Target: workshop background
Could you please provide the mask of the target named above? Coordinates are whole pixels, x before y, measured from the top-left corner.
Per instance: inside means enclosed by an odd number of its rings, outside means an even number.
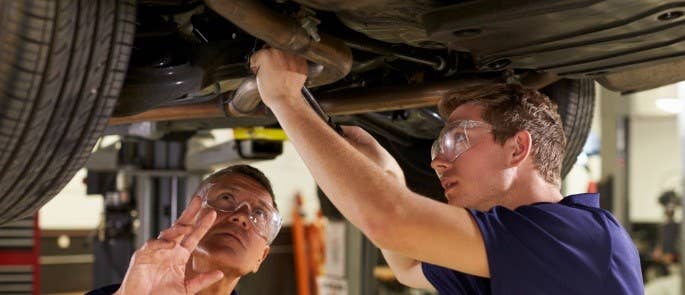
[[[120,281],[132,252],[153,233],[168,226],[202,177],[212,170],[238,163],[248,163],[262,170],[272,182],[285,225],[275,242],[272,253],[258,274],[245,277],[237,289],[244,294],[431,294],[425,291],[408,289],[397,283],[377,250],[361,234],[333,212],[329,204],[321,204],[315,182],[290,143],[283,141],[282,154],[275,144],[275,159],[267,159],[274,155],[259,155],[253,160],[233,152],[246,136],[280,142],[284,138],[275,130],[240,130],[222,129],[185,138],[168,138],[160,141],[126,140],[113,136],[103,137],[87,166],[78,173],[67,187],[34,217],[0,229],[0,250],[16,248],[29,249],[20,255],[35,256],[40,268],[37,274],[16,269],[0,278],[21,278],[39,287],[40,294],[79,294],[96,287]],[[685,137],[685,114],[682,110],[685,99],[685,82],[623,96],[598,86],[594,120],[590,136],[574,168],[564,180],[563,193],[602,192],[602,207],[612,211],[630,232],[640,252],[647,294],[681,294],[680,223],[682,216],[683,168],[683,141]],[[26,233],[25,239],[4,239],[2,234],[21,232]],[[131,191],[146,201],[131,202]],[[142,150],[154,150],[154,155],[145,155]],[[15,288],[5,284],[0,279],[0,288]]]

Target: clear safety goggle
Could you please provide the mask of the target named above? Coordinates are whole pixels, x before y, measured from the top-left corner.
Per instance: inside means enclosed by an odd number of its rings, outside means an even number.
[[[452,162],[456,160],[459,156],[471,147],[473,143],[469,133],[476,128],[485,128],[490,129],[493,127],[489,124],[484,122],[472,120],[458,120],[449,123],[443,128],[438,138],[434,142],[431,149],[431,160],[434,160],[439,157],[447,161]]]
[[[236,213],[244,207],[247,209],[248,218],[251,222],[255,231],[270,244],[274,240],[280,229],[282,224],[282,219],[278,210],[265,203],[251,203],[247,201],[238,201],[233,195],[227,194],[221,194],[214,196],[203,196],[203,206],[212,208],[219,213],[225,213],[231,215]]]

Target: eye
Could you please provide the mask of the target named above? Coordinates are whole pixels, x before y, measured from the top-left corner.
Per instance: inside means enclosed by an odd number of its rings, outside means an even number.
[[[265,222],[267,214],[266,210],[262,209],[264,208],[255,208],[252,213],[255,218],[261,223],[261,222]]]
[[[468,141],[466,134],[461,130],[453,130],[451,133],[444,137],[444,138],[440,145],[441,152],[448,152],[457,146],[462,145]]]
[[[230,194],[226,193],[224,194],[222,194],[217,197],[216,200],[218,202],[226,203],[227,202],[233,202],[234,200],[234,196]]]
[[[266,216],[266,211],[264,209],[260,208],[255,208],[255,210],[253,210],[253,213],[258,216],[262,217]]]
[[[453,133],[453,138],[454,142],[466,141],[466,137],[465,133],[461,132],[457,132]]]

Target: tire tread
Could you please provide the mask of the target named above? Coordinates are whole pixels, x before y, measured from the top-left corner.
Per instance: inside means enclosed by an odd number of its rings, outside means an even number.
[[[35,0],[1,2],[5,15],[0,17],[1,25],[10,29],[0,31],[0,44],[5,44],[0,50],[17,58],[0,59],[0,143],[5,143],[0,149],[0,210],[0,224],[28,215],[47,202],[62,189],[85,162],[106,124],[122,86],[135,30],[135,1],[85,0],[40,1]],[[6,17],[9,13],[19,17]]]

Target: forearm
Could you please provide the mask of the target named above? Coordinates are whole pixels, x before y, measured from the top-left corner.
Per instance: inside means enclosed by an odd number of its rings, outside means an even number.
[[[401,199],[408,190],[394,178],[390,176],[372,161],[336,133],[301,99],[280,99],[284,104],[291,101],[292,105],[280,105],[273,108],[275,114],[288,136],[319,185],[333,203],[353,224],[359,228],[373,240],[376,226],[387,222],[392,214],[397,213],[393,209],[397,204],[401,204]]]

